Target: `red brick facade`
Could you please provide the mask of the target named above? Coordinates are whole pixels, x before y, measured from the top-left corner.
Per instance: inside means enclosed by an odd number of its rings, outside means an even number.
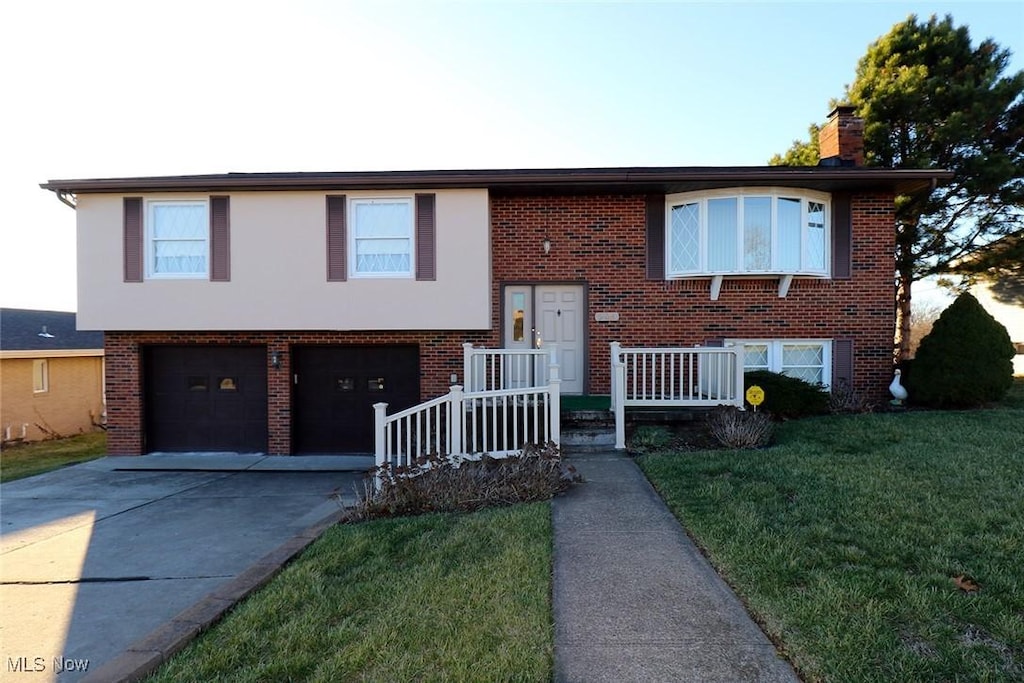
[[[881,398],[891,378],[893,325],[893,195],[880,193],[852,196],[852,275],[850,279],[794,279],[786,298],[778,298],[778,279],[725,279],[718,301],[711,301],[709,279],[650,281],[646,279],[645,195],[491,196],[492,290],[492,330],[475,332],[430,331],[410,332],[107,332],[106,339],[109,452],[116,455],[145,453],[142,346],[161,344],[257,344],[281,355],[281,368],[268,368],[269,453],[291,453],[290,348],[302,344],[419,344],[422,399],[432,398],[447,391],[451,373],[462,374],[462,343],[466,341],[493,347],[501,345],[500,312],[504,283],[576,283],[584,285],[587,297],[588,393],[609,393],[608,343],[616,340],[626,345],[677,346],[701,344],[712,338],[814,338],[853,339],[854,388],[873,399]],[[595,322],[596,312],[619,312],[618,322]],[[552,244],[548,254],[540,246],[546,237]]]

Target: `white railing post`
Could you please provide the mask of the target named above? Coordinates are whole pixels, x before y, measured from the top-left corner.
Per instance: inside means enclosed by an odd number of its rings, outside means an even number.
[[[617,375],[614,369],[616,365],[620,360],[621,352],[621,344],[614,340],[610,345],[610,408],[615,411],[617,403],[617,388],[618,386]]]
[[[745,361],[745,347],[741,344],[733,345],[733,358],[735,378],[735,383],[734,404],[742,410],[745,408],[745,393],[744,389],[745,385],[744,377]]]
[[[550,415],[549,413],[550,427],[549,436],[556,446],[560,446],[560,388],[561,380],[557,378],[550,380],[549,387],[549,395]]]
[[[554,379],[560,379],[560,368],[558,356],[558,349],[556,343],[551,343],[548,347],[548,378],[549,382]]]
[[[549,354],[548,380],[549,394],[549,439],[560,446],[560,369],[557,352],[557,344],[551,344]]]
[[[614,377],[613,384],[616,388],[616,394],[613,399],[615,422],[615,449],[620,450],[625,450],[625,431],[624,418],[625,410],[623,390],[625,383],[625,364],[620,361],[616,361],[612,367],[612,373]]]
[[[473,343],[463,343],[464,358],[463,367],[463,386],[467,387],[470,391],[474,390],[475,385],[473,381]]]
[[[449,432],[448,445],[450,453],[446,454],[450,457],[464,457],[462,439],[464,410],[463,401],[464,403],[463,387],[459,385],[452,385],[450,389],[448,405],[449,415]]]
[[[388,403],[382,402],[373,405],[375,422],[374,428],[375,448],[375,464],[377,468],[383,466],[388,456],[386,449],[386,431],[385,422]]]

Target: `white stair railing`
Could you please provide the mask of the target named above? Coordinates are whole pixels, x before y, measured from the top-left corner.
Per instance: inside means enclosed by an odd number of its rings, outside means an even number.
[[[702,347],[627,348],[616,342],[611,342],[611,403],[616,423],[616,449],[625,449],[624,411],[626,407],[710,407],[720,405],[733,405],[742,408],[744,404],[744,386],[743,381],[744,351],[742,346]]]
[[[465,391],[462,386],[454,385],[447,394],[391,415],[387,414],[387,402],[373,405],[375,418],[375,465],[411,466],[427,456],[436,455],[457,459],[475,459],[484,454],[494,457],[504,457],[517,452],[530,443],[560,443],[560,379],[555,348],[551,347],[541,352],[546,362],[546,385],[515,388],[501,388],[482,391]]]
[[[557,344],[547,344],[544,348],[532,349],[499,349],[476,347],[470,343],[464,343],[463,348],[464,352],[463,375],[464,386],[467,392],[489,391],[503,389],[513,389],[545,386],[549,379],[548,372],[552,358],[557,358]]]

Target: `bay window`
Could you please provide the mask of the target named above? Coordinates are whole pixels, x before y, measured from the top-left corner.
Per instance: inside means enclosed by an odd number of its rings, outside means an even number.
[[[735,274],[793,274],[828,275],[828,195],[811,191],[773,188],[741,188],[723,191],[668,195],[666,209],[666,264],[668,276]]]

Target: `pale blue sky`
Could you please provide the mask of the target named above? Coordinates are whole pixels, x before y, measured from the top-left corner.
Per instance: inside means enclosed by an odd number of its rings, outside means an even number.
[[[987,36],[1013,51],[1012,71],[1024,69],[1024,2],[778,2],[656,3],[339,2],[97,1],[4,4],[0,12],[0,50],[5,96],[0,192],[7,212],[0,230],[5,258],[0,274],[0,305],[74,310],[74,213],[37,185],[46,179],[220,172],[663,165],[761,165],[826,116],[828,99],[839,96],[868,45],[908,15],[952,14],[955,23],[969,25],[975,44]]]

